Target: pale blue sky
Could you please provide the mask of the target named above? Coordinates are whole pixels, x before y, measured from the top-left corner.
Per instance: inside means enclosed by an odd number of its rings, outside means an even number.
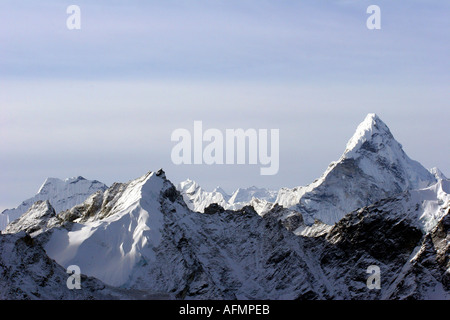
[[[337,1],[214,0],[156,1],[39,1],[3,0],[0,5],[0,209],[18,205],[20,201],[33,195],[47,176],[62,178],[81,175],[108,183],[132,179],[162,166],[173,183],[189,177],[210,189],[219,184],[230,192],[240,186],[291,187],[310,183],[322,173],[331,161],[338,159],[359,122],[370,112],[375,112],[385,121],[410,157],[428,167],[437,166],[450,176],[449,93],[449,1]],[[280,128],[280,170],[277,176],[259,176],[259,166],[175,166],[170,162],[171,132],[180,127],[191,129],[195,120],[202,120],[205,128]],[[381,7],[382,30],[366,29],[367,8],[372,3]],[[72,3],[81,7],[81,30],[68,30],[66,9]]]

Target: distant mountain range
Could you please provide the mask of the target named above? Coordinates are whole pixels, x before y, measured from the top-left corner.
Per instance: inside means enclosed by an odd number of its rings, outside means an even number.
[[[321,177],[309,185],[275,191],[255,187],[239,189],[229,196],[219,187],[210,192],[205,190],[192,180],[183,181],[176,186],[169,181],[162,169],[125,183],[116,183],[109,187],[97,181],[90,181],[80,177],[65,180],[47,179],[36,196],[23,202],[18,208],[4,211],[0,218],[3,223],[0,243],[0,299],[89,299],[129,298],[206,299],[450,299],[449,227],[450,223],[450,181],[436,168],[429,170],[407,156],[384,122],[374,114],[369,114],[359,126],[339,159],[331,164]],[[70,265],[78,265],[83,273],[82,289],[76,293],[66,288],[63,271]],[[378,266],[381,274],[381,289],[369,289],[366,284],[368,266]]]

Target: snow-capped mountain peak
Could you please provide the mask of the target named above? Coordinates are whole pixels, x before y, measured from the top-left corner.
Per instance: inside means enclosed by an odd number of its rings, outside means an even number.
[[[270,202],[275,200],[276,196],[276,192],[262,188],[259,188],[255,186],[250,186],[252,187],[244,188],[238,188],[232,195],[229,201],[231,203],[238,203],[249,202],[254,198],[263,199]]]
[[[37,201],[44,201],[48,200],[50,202],[56,213],[69,209],[76,205],[81,203],[86,200],[89,196],[97,191],[103,191],[107,189],[106,185],[96,180],[88,180],[80,176],[77,177],[69,178],[63,180],[56,178],[47,178],[39,189],[36,195],[22,202],[17,208],[4,210],[0,215],[0,231],[6,228],[7,224],[19,218],[24,213]]]
[[[262,214],[269,210],[277,195],[277,191],[274,191],[254,186],[247,188],[239,188],[230,195],[225,192],[221,187],[217,187],[211,192],[203,189],[199,184],[194,181],[187,179],[177,185],[177,189],[182,195],[184,200],[190,209],[194,211],[201,212],[211,204],[218,204],[225,209],[234,210],[238,210],[247,205],[253,205],[258,214]]]
[[[448,178],[436,167],[434,167],[429,170],[431,174],[435,176],[436,180],[445,180]]]
[[[93,195],[84,203],[74,207],[70,210],[59,215],[60,219],[66,222],[73,222],[69,232],[64,228],[54,230],[52,236],[45,247],[49,255],[64,266],[72,264],[82,265],[85,272],[113,285],[121,285],[127,281],[134,267],[140,263],[145,264],[155,260],[154,248],[158,246],[162,240],[162,231],[164,220],[164,216],[161,210],[161,202],[163,198],[175,199],[177,195],[175,188],[167,179],[163,170],[159,170],[155,172],[149,172],[143,176],[124,184],[115,184],[103,193],[99,192]],[[98,261],[102,261],[103,268],[99,268]],[[85,239],[81,244],[77,239]]]
[[[82,181],[86,181],[88,180],[81,176],[77,176],[79,177],[74,177],[66,178],[62,180],[58,178],[48,177],[44,182],[39,189],[37,193],[43,193],[48,192],[48,190],[65,188],[64,187],[64,185],[69,184],[75,184]],[[99,181],[94,180],[91,182],[95,183]]]
[[[21,217],[9,224],[6,228],[2,233],[16,233],[21,231],[25,231],[30,234],[37,231],[42,232],[46,230],[48,223],[50,219],[55,217],[56,215],[55,211],[48,200],[43,201],[38,201],[33,204]]]
[[[217,186],[212,192],[214,193],[218,193],[222,195],[227,202],[231,196],[222,188],[219,186]]]
[[[348,142],[342,156],[336,161],[331,163],[322,176],[306,187],[283,188],[276,192],[256,187],[238,188],[229,198],[217,188],[212,192],[205,191],[195,182],[189,179],[179,184],[177,188],[180,192],[191,210],[201,212],[212,203],[217,203],[225,209],[236,210],[248,205],[253,205],[258,214],[263,215],[268,212],[275,203],[303,214],[306,224],[313,225],[316,219],[331,225],[339,220],[347,213],[391,195],[408,190],[425,188],[433,184],[439,179],[434,177],[446,177],[437,171],[429,171],[416,161],[410,159],[403,150],[402,146],[394,137],[387,125],[375,113],[369,113],[357,127],[355,132]]]
[[[222,207],[226,207],[227,202],[230,197],[228,194],[219,187],[217,187],[211,192],[205,190],[196,182],[192,180],[188,179],[187,180],[180,182],[176,187],[183,197],[184,201],[191,210],[201,212],[212,203],[216,203],[222,206]]]
[[[354,134],[348,142],[344,153],[342,157],[349,158],[356,158],[362,155],[362,153],[358,151],[362,148],[370,150],[374,152],[379,151],[387,144],[392,144],[396,149],[401,149],[402,147],[394,138],[387,125],[374,113],[369,113],[364,120],[364,121],[359,124]]]
[[[180,182],[178,185],[178,189],[186,193],[192,194],[196,192],[200,186],[194,181],[188,178],[184,181]]]
[[[278,195],[276,203],[300,211],[308,224],[313,224],[316,219],[331,225],[338,221],[347,213],[394,194],[408,190],[424,188],[436,183],[435,177],[418,162],[410,159],[403,150],[401,144],[396,141],[386,124],[376,115],[372,113],[366,116],[364,120],[357,128],[355,133],[348,142],[345,151],[338,161],[331,163],[323,175],[307,187],[288,190],[284,188]]]
[[[292,292],[293,283],[316,276],[311,266],[310,258],[303,254],[296,236],[285,229],[274,221],[259,216],[249,206],[238,211],[225,211],[219,207],[206,213],[193,212],[188,209],[173,185],[160,172],[150,173],[124,184],[115,184],[106,191],[95,195],[101,198],[98,202],[89,200],[69,211],[78,211],[79,215],[75,220],[63,222],[64,227],[56,227],[35,240],[44,242],[43,247],[48,255],[64,267],[74,264],[79,266],[83,273],[97,278],[110,285],[128,289],[168,293],[181,299],[191,297],[210,298],[294,298],[311,291],[321,291],[321,282],[311,281]],[[288,271],[288,275],[277,275],[283,285],[278,292],[271,283],[277,267]],[[58,215],[59,219],[77,216],[64,213]],[[93,216],[89,221],[82,221],[85,215]],[[289,268],[298,264],[300,268]]]
[[[358,161],[359,168],[366,174],[377,178],[388,175],[398,179],[403,184],[405,189],[415,189],[424,188],[435,182],[434,176],[419,163],[409,158],[403,150],[402,145],[396,140],[387,126],[376,114],[372,113],[367,115],[363,122],[359,125],[355,133],[347,144],[346,149],[339,161],[341,162],[347,159],[353,159]]]

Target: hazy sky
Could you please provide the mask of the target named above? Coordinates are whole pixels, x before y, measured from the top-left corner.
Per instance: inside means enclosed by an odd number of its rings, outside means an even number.
[[[450,2],[434,0],[412,1],[325,1],[239,0],[121,1],[1,0],[0,6],[0,210],[17,205],[34,194],[46,177],[70,177],[79,175],[106,183],[125,182],[162,167],[174,184],[191,177],[207,189],[220,185],[227,191],[254,185],[276,189],[308,184],[321,175],[331,161],[337,160],[345,149],[346,143],[367,113],[374,112],[387,124],[408,155],[428,168],[436,166],[450,176],[449,92]],[[169,154],[175,143],[170,141],[170,135],[177,127],[192,130],[194,120],[202,120],[204,128],[280,129],[280,169],[276,176],[260,176],[259,165],[173,165]],[[381,8],[381,30],[370,30],[366,28],[367,6],[375,4]],[[81,8],[81,30],[68,30],[66,9],[73,3]]]

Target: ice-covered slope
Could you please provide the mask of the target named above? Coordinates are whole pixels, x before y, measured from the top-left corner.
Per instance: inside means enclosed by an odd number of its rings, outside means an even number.
[[[327,224],[331,225],[337,222],[347,213],[356,209],[370,204],[376,201],[407,190],[417,189],[429,186],[436,182],[436,177],[419,163],[411,159],[406,155],[401,146],[394,138],[386,124],[376,114],[369,114],[359,126],[352,138],[348,141],[345,151],[339,160],[332,163],[321,177],[306,187],[300,187],[292,189],[281,189],[275,202],[283,206],[300,212],[308,224],[312,224],[316,218]]]
[[[99,206],[97,211],[93,213],[90,221],[73,225],[69,234],[66,229],[55,230],[50,241],[45,248],[48,254],[63,266],[74,264],[79,265],[86,274],[96,277],[109,284],[118,286],[127,282],[135,266],[139,263],[150,263],[156,260],[155,249],[161,242],[161,229],[163,225],[163,215],[160,209],[159,201],[160,193],[168,186],[164,184],[165,180],[158,177],[156,173],[149,173],[144,176],[127,184],[119,186],[115,184],[112,191],[118,192],[103,206]],[[89,198],[94,198],[102,194],[98,193]],[[78,206],[71,211],[80,210]],[[105,193],[106,198],[111,194]],[[113,206],[106,209],[108,204]],[[66,217],[66,212],[61,215]]]
[[[258,188],[254,186],[247,188],[238,188],[230,197],[222,188],[217,187],[211,192],[205,190],[194,181],[189,179],[178,184],[177,187],[186,203],[191,210],[199,212],[204,212],[204,209],[211,204],[215,203],[226,209],[233,210],[238,210],[248,205],[252,205],[259,214],[263,214],[271,208],[278,192],[262,188]]]
[[[17,208],[4,210],[0,215],[0,230],[4,230],[7,224],[19,218],[24,213],[37,201],[44,201],[48,200],[57,213],[61,211],[69,209],[74,206],[85,201],[88,196],[99,190],[103,191],[107,189],[107,186],[100,182],[95,180],[88,180],[80,176],[78,177],[70,178],[63,180],[55,178],[47,178],[38,191],[36,195],[22,202]]]
[[[409,190],[393,198],[380,201],[379,208],[385,212],[390,212],[397,215],[401,214],[404,219],[409,219],[413,225],[422,230],[426,233],[431,231],[448,211],[450,207],[450,180],[440,180],[435,184],[427,188],[416,190]]]

